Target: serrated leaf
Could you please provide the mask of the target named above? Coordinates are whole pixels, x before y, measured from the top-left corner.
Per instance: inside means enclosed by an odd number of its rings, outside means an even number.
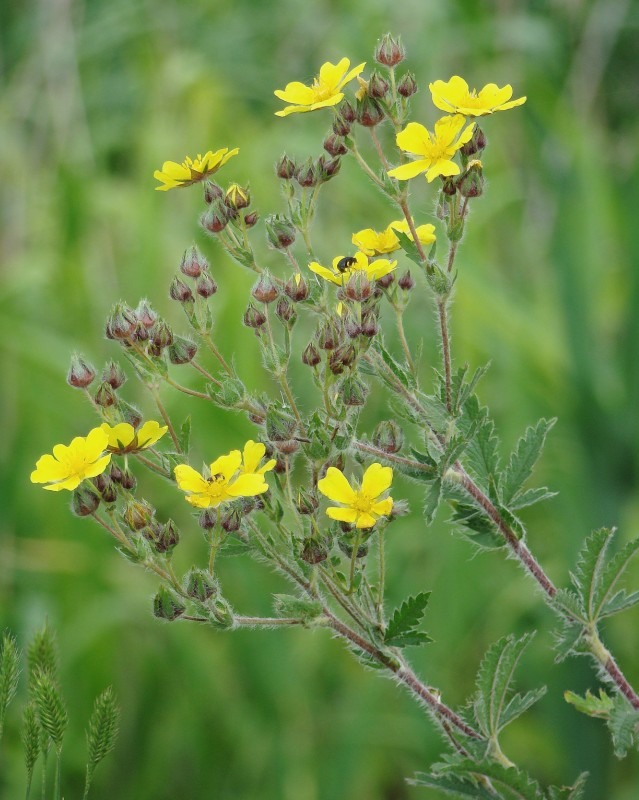
[[[431,524],[441,501],[442,493],[442,479],[438,477],[434,480],[428,489],[425,496],[423,510],[423,514],[427,525]]]
[[[494,423],[488,416],[487,409],[480,407],[473,396],[465,405],[465,415],[460,419],[460,424],[464,424],[465,418],[476,424],[475,434],[469,443],[465,455],[465,463],[473,471],[481,485],[487,489],[492,479],[498,484],[499,474],[499,454],[498,449],[499,441],[494,431]]]
[[[534,426],[529,426],[518,442],[516,447],[502,476],[501,482],[502,500],[507,506],[519,491],[524,483],[530,476],[543,448],[547,434],[555,423],[555,419],[546,420],[542,419]]]
[[[576,570],[571,575],[571,579],[580,597],[584,609],[589,619],[595,621],[596,600],[600,593],[601,580],[606,561],[607,550],[615,530],[603,528],[593,532],[585,541],[579,555]]]
[[[418,397],[420,405],[424,408],[429,424],[434,431],[441,434],[446,432],[452,419],[448,411],[444,402],[438,397],[434,395],[426,395],[419,392]]]
[[[573,591],[569,589],[559,589],[556,593],[552,601],[553,605],[559,614],[565,617],[570,621],[576,620],[581,621],[584,625],[587,624],[587,616],[581,602],[581,598]]]
[[[454,514],[451,519],[452,522],[462,526],[460,532],[472,542],[483,549],[490,550],[498,549],[505,546],[504,538],[497,530],[495,526],[476,506],[460,502],[453,502]]]
[[[189,415],[184,421],[180,429],[180,432],[178,438],[180,444],[180,448],[184,454],[188,454],[190,448],[191,426],[191,418]]]
[[[298,618],[304,620],[311,620],[320,616],[323,612],[322,606],[320,602],[313,600],[303,599],[292,595],[282,594],[277,594],[273,596],[274,600],[274,608],[277,615],[281,617],[287,617]]]
[[[566,622],[561,629],[554,632],[555,642],[555,652],[556,650],[555,662],[560,663],[570,655],[577,655],[581,653],[580,645],[584,631],[584,626],[579,623],[572,623]]]
[[[608,722],[608,726],[612,736],[615,755],[619,758],[624,758],[628,751],[637,745],[637,739],[639,732],[639,711],[630,707],[624,697],[618,694],[615,698]]]
[[[639,603],[639,591],[628,593],[623,589],[617,592],[608,599],[601,608],[597,615],[598,620],[614,615],[634,606]]]
[[[546,693],[546,687],[545,686],[532,690],[522,695],[518,693],[513,696],[507,704],[502,713],[501,718],[501,727],[503,728],[520,716],[542,698]]]
[[[490,365],[487,364],[476,369],[469,381],[465,380],[468,369],[467,365],[458,369],[451,381],[451,402],[455,416],[458,416],[473,393],[475,388],[479,381],[488,370]]]
[[[543,793],[539,784],[526,773],[516,767],[505,767],[493,761],[483,761],[478,763],[469,759],[455,761],[439,771],[431,775],[418,774],[410,783],[437,788],[455,796],[496,800],[543,800]],[[475,793],[469,793],[473,789]]]
[[[588,772],[583,772],[578,777],[571,787],[561,787],[551,786],[547,788],[548,796],[548,800],[581,800],[584,792],[588,776]]]
[[[423,786],[435,789],[457,798],[469,798],[477,800],[496,800],[495,794],[487,789],[485,785],[480,784],[466,776],[463,777],[449,774],[441,775],[429,775],[425,773],[417,773],[413,779],[408,779],[408,783],[417,786]]]
[[[559,493],[551,491],[546,487],[540,487],[527,490],[518,494],[510,503],[509,506],[511,510],[515,510],[530,506],[548,499],[555,497]]]
[[[377,349],[383,360],[386,365],[397,379],[406,387],[413,388],[416,386],[414,376],[395,359],[386,348],[382,341],[377,341]]]
[[[412,639],[411,644],[422,644],[424,640],[417,642],[414,635],[420,635],[416,630],[423,617],[430,598],[430,592],[422,592],[415,596],[407,598],[394,612],[388,623],[384,636],[384,642],[390,646],[406,646],[398,643],[407,637]],[[431,641],[429,636],[427,641]]]
[[[618,582],[623,575],[630,562],[639,550],[639,537],[624,546],[609,562],[604,568],[600,576],[600,580],[595,589],[593,601],[595,620],[603,616],[603,609],[607,605]],[[632,602],[627,605],[623,605],[617,610],[609,610],[604,616],[608,616],[635,604]]]
[[[612,698],[608,696],[604,690],[600,688],[599,696],[593,695],[588,689],[583,697],[571,691],[564,691],[564,697],[565,701],[574,706],[580,712],[592,717],[608,719],[613,708],[614,703]]]
[[[515,669],[522,655],[532,638],[532,634],[527,634],[518,639],[511,635],[502,638],[490,647],[482,660],[477,677],[477,691],[473,705],[476,720],[482,731],[488,738],[496,738],[506,723],[502,717],[507,706],[507,698],[510,693]]]

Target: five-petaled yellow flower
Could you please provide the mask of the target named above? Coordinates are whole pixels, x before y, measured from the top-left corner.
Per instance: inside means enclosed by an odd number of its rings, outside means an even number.
[[[359,250],[369,256],[392,253],[400,249],[401,245],[395,231],[403,232],[412,240],[413,238],[406,220],[399,220],[390,223],[386,229],[380,232],[369,229],[364,229],[352,235],[352,242]],[[423,244],[432,244],[436,238],[434,224],[425,224],[416,228],[418,239]]]
[[[390,170],[387,174],[400,180],[407,180],[425,172],[428,182],[439,176],[452,176],[460,173],[460,167],[452,160],[456,152],[472,138],[475,123],[471,123],[462,131],[466,118],[460,114],[443,117],[435,123],[434,133],[430,133],[423,125],[413,122],[409,123],[404,130],[397,134],[396,141],[401,150],[414,154],[417,158],[413,161]]]
[[[308,265],[310,270],[326,280],[340,286],[344,285],[354,272],[363,271],[370,280],[376,280],[393,271],[397,265],[397,261],[390,261],[386,259],[379,259],[369,262],[369,258],[363,252],[357,251],[353,257],[336,256],[333,260],[331,269],[323,266],[316,262],[312,262]]]
[[[343,58],[335,65],[329,62],[324,63],[320,69],[319,76],[315,78],[311,86],[298,82],[289,82],[284,90],[275,90],[274,94],[280,99],[290,104],[280,111],[275,112],[277,116],[286,116],[293,113],[301,113],[336,105],[345,97],[341,89],[364,69],[365,63],[361,64],[349,71],[350,62],[348,58]]]
[[[104,454],[108,444],[108,435],[99,428],[95,428],[85,437],[75,437],[69,445],[57,444],[53,449],[53,455],[45,454],[36,462],[36,468],[31,474],[30,478],[32,483],[46,483],[44,489],[53,491],[68,490],[72,491],[85,479],[95,477],[103,473],[112,458],[110,453]]]
[[[437,108],[449,113],[458,113],[467,116],[481,116],[519,106],[526,102],[526,96],[511,101],[513,90],[511,86],[507,85],[501,88],[492,83],[486,85],[478,92],[475,88],[471,91],[466,81],[458,76],[452,76],[448,82],[439,80],[429,84],[433,102]]]
[[[192,160],[188,155],[181,164],[170,161],[164,162],[161,170],[154,171],[154,177],[164,185],[156,186],[156,190],[165,191],[170,189],[188,186],[201,181],[218,171],[227,161],[239,152],[238,148],[231,149],[223,148],[215,152],[209,151],[203,156],[199,154]]]
[[[353,524],[358,528],[371,528],[381,516],[387,516],[392,512],[393,502],[391,497],[380,499],[381,495],[390,488],[393,475],[392,469],[373,462],[365,471],[360,488],[353,488],[342,472],[334,467],[329,467],[324,478],[318,481],[318,490],[331,500],[343,504],[339,507],[329,506],[325,513],[332,519]]]
[[[211,463],[209,468],[210,476],[204,477],[190,466],[185,464],[176,466],[174,471],[179,488],[188,493],[185,499],[192,505],[198,508],[216,507],[221,503],[239,498],[260,495],[269,489],[263,474],[275,466],[275,461],[271,460],[262,467],[258,468],[264,452],[263,445],[248,441],[244,449],[244,466],[242,454],[239,450],[234,450]],[[254,470],[249,472],[247,468]]]
[[[146,449],[156,443],[168,430],[168,426],[162,426],[156,421],[151,420],[144,423],[137,431],[128,423],[121,423],[111,426],[107,423],[103,423],[99,428],[107,434],[108,440],[107,450],[114,453],[125,454]]]

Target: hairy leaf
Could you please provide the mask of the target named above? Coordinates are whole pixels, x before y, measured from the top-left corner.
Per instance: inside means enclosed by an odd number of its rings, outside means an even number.
[[[577,655],[583,653],[583,646],[581,642],[584,631],[584,626],[580,623],[565,622],[562,628],[554,632],[556,653],[555,662],[559,663],[566,659],[569,655]]]
[[[516,497],[525,481],[529,478],[540,455],[547,435],[555,423],[555,419],[548,420],[542,419],[534,426],[530,426],[518,442],[516,447],[503,474],[501,482],[502,490],[502,501],[507,505]]]
[[[595,619],[601,618],[603,609],[609,604],[616,586],[632,559],[639,550],[639,536],[632,541],[626,544],[608,563],[603,570],[595,590],[593,602]],[[627,605],[622,604],[620,608],[612,611],[609,606],[605,616],[609,616],[634,604],[633,601]]]
[[[431,524],[439,506],[442,495],[442,479],[438,477],[434,480],[426,492],[423,509],[424,518],[427,524]]]
[[[580,597],[585,612],[590,620],[596,621],[596,614],[597,598],[601,596],[602,578],[606,562],[607,549],[614,534],[614,529],[607,529],[603,528],[593,532],[586,540],[580,552],[576,569],[571,579]]]
[[[499,442],[498,438],[495,434],[493,421],[489,418],[487,409],[480,407],[475,398],[471,397],[465,407],[465,413],[469,421],[476,423],[476,430],[474,436],[469,443],[465,453],[465,463],[474,473],[483,489],[487,489],[492,480],[498,483],[499,475],[499,454],[498,450]],[[463,417],[459,425],[466,424]]]
[[[522,695],[518,693],[511,698],[504,709],[501,716],[501,727],[504,728],[514,720],[520,716],[542,698],[546,693],[546,687],[543,686],[535,690],[532,690]]]
[[[509,506],[511,510],[515,510],[530,506],[554,497],[559,493],[551,491],[546,487],[540,487],[527,490],[520,493],[510,502]]]
[[[584,792],[588,776],[588,772],[583,772],[578,777],[571,787],[559,787],[551,786],[547,788],[548,796],[548,800],[581,800]]]
[[[612,698],[608,696],[604,690],[600,688],[599,696],[593,695],[588,689],[583,697],[571,691],[564,692],[564,699],[579,711],[589,716],[608,719],[613,708],[614,703]]]
[[[274,597],[274,608],[277,615],[281,617],[291,617],[306,620],[311,620],[316,618],[322,614],[322,606],[318,601],[303,599],[291,595],[283,594],[276,594]]]
[[[557,612],[569,621],[580,621],[587,625],[587,616],[582,604],[581,599],[575,592],[569,589],[559,589],[556,593],[552,601],[553,605]]]
[[[385,645],[400,647],[422,644],[433,640],[427,635],[416,630],[423,617],[430,598],[430,592],[423,592],[408,598],[396,609],[388,623],[384,637]]]
[[[545,800],[540,785],[524,772],[516,767],[507,768],[493,761],[475,762],[469,759],[464,759],[453,762],[445,768],[430,775],[419,773],[409,782],[415,785],[429,786],[461,798],[485,798],[507,800]]]
[[[472,543],[478,545],[481,549],[492,550],[505,546],[504,539],[497,530],[494,524],[474,505],[455,501],[451,503],[455,511],[450,521],[461,526],[461,533],[468,538]]]
[[[190,449],[191,427],[191,417],[187,416],[180,429],[179,438],[180,447],[183,453],[188,454]]]
[[[398,239],[401,247],[404,251],[409,259],[419,266],[423,266],[424,262],[414,241],[407,234],[400,230],[393,230]],[[391,188],[394,192],[394,187]]]
[[[627,701],[622,695],[618,694],[614,697],[614,702],[608,722],[608,726],[612,736],[615,753],[619,758],[624,758],[628,751],[637,745],[639,734],[639,711],[629,706]]]
[[[518,639],[511,635],[502,638],[490,647],[482,660],[477,677],[477,691],[473,705],[476,720],[482,731],[488,738],[496,738],[505,725],[517,716],[517,701],[512,707],[511,712],[513,716],[505,717],[508,696],[511,691],[515,669],[524,651],[532,638],[532,634],[527,634]],[[524,703],[522,698],[518,703]]]
[[[598,619],[602,619],[621,612],[639,603],[639,591],[628,593],[623,588],[608,598],[601,607],[598,613]]]

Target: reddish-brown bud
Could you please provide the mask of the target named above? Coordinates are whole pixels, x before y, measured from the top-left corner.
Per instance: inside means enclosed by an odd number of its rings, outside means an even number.
[[[74,388],[86,388],[92,383],[95,377],[96,373],[94,368],[77,353],[72,356],[70,367],[67,376],[67,383]]]
[[[101,382],[96,391],[94,398],[96,404],[103,408],[107,408],[113,406],[116,402],[117,399],[114,391],[110,384],[106,382]]]
[[[332,321],[325,321],[320,327],[318,333],[318,345],[321,349],[332,350],[338,345],[339,337],[336,327]]]
[[[88,516],[94,513],[100,505],[100,497],[92,490],[86,486],[81,486],[73,491],[72,502],[72,510],[75,515],[80,517],[84,516]]]
[[[186,276],[194,278],[198,278],[204,270],[208,269],[208,262],[196,246],[193,246],[186,250],[182,258],[180,266],[180,271]]]
[[[150,337],[149,330],[142,323],[138,321],[131,337],[132,340],[136,342],[146,342]]]
[[[250,204],[250,193],[248,189],[243,187],[236,183],[232,183],[228,188],[225,194],[224,199],[225,205],[233,211],[240,210],[249,206]]]
[[[351,124],[343,118],[338,114],[334,119],[332,126],[333,133],[339,137],[345,137],[349,135],[351,131]]]
[[[377,62],[390,67],[395,66],[405,59],[405,50],[399,37],[396,39],[388,33],[381,38],[376,47],[374,57]]]
[[[398,286],[405,291],[410,291],[414,287],[415,283],[414,279],[412,277],[410,270],[408,270],[398,279]]]
[[[378,287],[385,289],[390,287],[394,281],[394,274],[392,273],[388,273],[377,280],[376,283]]]
[[[295,177],[299,185],[304,188],[314,187],[318,183],[317,169],[313,159],[309,158],[298,169]]]
[[[373,71],[370,77],[368,87],[368,93],[371,98],[384,99],[388,93],[390,87],[388,82],[377,71]]]
[[[229,215],[228,210],[220,200],[216,200],[200,218],[200,225],[206,230],[211,233],[219,233],[227,226],[229,219]]]
[[[181,303],[194,303],[194,297],[190,288],[180,279],[176,275],[171,284],[169,294],[172,299]]]
[[[266,316],[251,303],[244,312],[243,321],[246,326],[254,329],[258,329],[266,323]]]
[[[123,520],[130,529],[134,531],[139,531],[146,527],[153,519],[155,511],[146,501],[142,501],[130,500],[123,513]]]
[[[366,94],[363,99],[358,101],[357,106],[357,122],[363,126],[368,127],[374,127],[383,121],[384,117],[384,111],[376,99]]]
[[[309,515],[314,513],[319,506],[319,501],[315,493],[304,490],[301,490],[298,495],[296,502],[296,506],[299,513],[303,515]]]
[[[139,302],[139,303],[135,311],[135,315],[138,321],[143,324],[147,328],[152,328],[157,320],[157,314],[152,308],[148,300],[144,299]]]
[[[264,303],[270,303],[276,300],[279,296],[279,292],[269,273],[264,271],[250,292],[256,301]]]
[[[251,228],[258,222],[259,216],[257,212],[254,211],[249,213],[244,216],[244,222],[247,228]]]
[[[322,156],[317,160],[317,166],[318,178],[320,182],[327,182],[340,172],[341,165],[341,161],[339,157],[337,157],[327,160]]]
[[[345,378],[340,385],[338,392],[341,399],[344,405],[353,407],[358,406],[364,406],[368,390],[365,384],[356,376],[352,375]]]
[[[281,179],[286,180],[290,180],[295,177],[296,169],[296,163],[285,154],[284,154],[276,165],[276,175]]]
[[[391,420],[384,420],[377,425],[373,435],[373,442],[376,447],[388,454],[393,454],[399,451],[402,447],[404,438],[403,431],[395,421]]]
[[[419,90],[415,79],[412,73],[408,72],[400,79],[397,85],[397,91],[403,98],[409,98]]]
[[[126,380],[126,375],[118,363],[110,360],[105,366],[102,372],[101,377],[102,381],[105,381],[110,384],[112,388],[116,390],[122,386]]]
[[[197,345],[193,342],[180,336],[175,336],[173,342],[169,347],[169,359],[172,364],[179,365],[189,363],[195,356],[198,350]]]
[[[485,133],[476,123],[472,137],[467,143],[463,145],[460,151],[465,157],[471,157],[482,152],[485,148],[487,144]]]
[[[208,272],[203,272],[197,280],[195,287],[196,293],[200,296],[206,299],[213,295],[217,292],[218,287],[215,281]]]
[[[368,338],[371,338],[377,334],[378,330],[378,324],[376,316],[372,311],[366,311],[362,317],[361,330],[362,334]]]
[[[372,290],[371,283],[366,273],[362,270],[356,270],[351,275],[344,287],[344,295],[349,299],[353,301],[362,301],[369,298]]]
[[[203,529],[208,531],[214,529],[217,523],[217,511],[212,508],[206,508],[200,515],[198,519],[199,526]]]
[[[302,362],[307,365],[313,367],[317,366],[321,361],[321,357],[319,352],[312,342],[307,345],[302,354]]]
[[[163,320],[159,320],[151,333],[151,341],[156,347],[161,349],[167,347],[172,344],[174,336],[172,331],[167,322]]]
[[[204,185],[204,201],[209,205],[215,201],[221,199],[224,195],[223,189],[213,181],[207,180]]]
[[[345,145],[342,137],[338,136],[333,133],[326,137],[323,143],[324,150],[332,156],[338,156],[346,154],[348,151]]]
[[[279,320],[286,326],[291,326],[296,320],[297,315],[291,301],[286,297],[281,297],[278,301],[275,313]]]
[[[107,326],[106,330],[107,338],[122,340],[130,338],[134,331],[138,321],[134,311],[126,303],[119,303],[114,306],[112,311],[107,320]]]
[[[301,302],[307,299],[309,294],[309,288],[308,284],[301,274],[297,273],[295,275],[291,276],[284,286],[284,293],[294,302]]]
[[[296,232],[295,227],[289,219],[278,214],[270,215],[265,219],[266,231],[268,240],[271,246],[277,249],[285,249],[289,247],[294,243]]]
[[[343,100],[338,107],[338,112],[339,116],[348,123],[353,123],[356,119],[357,114],[355,110],[348,100]]]

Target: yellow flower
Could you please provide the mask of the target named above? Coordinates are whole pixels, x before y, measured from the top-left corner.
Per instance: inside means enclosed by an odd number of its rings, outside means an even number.
[[[388,171],[389,176],[402,180],[408,180],[425,171],[428,183],[438,176],[452,176],[460,173],[460,167],[451,160],[457,151],[472,138],[475,123],[471,123],[462,131],[465,121],[464,115],[458,115],[441,117],[435,124],[434,133],[430,133],[422,124],[410,122],[404,130],[397,134],[396,141],[400,149],[418,156],[416,160]]]
[[[120,423],[114,426],[104,423],[99,428],[106,433],[108,440],[108,451],[115,453],[122,454],[134,452],[146,449],[156,443],[168,430],[168,426],[162,426],[156,421],[146,421],[137,431],[128,423]]]
[[[325,477],[318,482],[318,490],[331,500],[342,504],[341,507],[327,507],[326,514],[332,519],[353,524],[358,528],[370,528],[376,523],[379,517],[389,515],[393,507],[393,501],[391,497],[380,499],[381,495],[390,488],[394,471],[389,467],[385,467],[378,463],[373,463],[365,471],[360,488],[353,488],[341,471],[333,467],[329,467]]]
[[[390,261],[386,259],[380,259],[370,262],[367,256],[362,252],[357,251],[353,257],[336,256],[332,263],[332,270],[325,267],[316,262],[309,263],[309,269],[323,278],[337,285],[343,286],[354,272],[364,271],[369,280],[377,280],[395,269],[398,261]]]
[[[165,191],[175,188],[188,186],[201,181],[218,171],[227,161],[239,152],[238,148],[231,149],[223,148],[215,152],[209,151],[203,156],[199,154],[194,160],[187,156],[181,164],[170,161],[163,162],[162,170],[154,171],[154,177],[164,185],[156,186],[156,190]]]
[[[45,454],[36,462],[36,468],[31,474],[30,478],[32,483],[48,483],[42,488],[53,491],[59,491],[63,489],[73,491],[84,479],[94,477],[104,472],[109,463],[111,458],[110,454],[103,455],[108,443],[108,435],[99,428],[95,428],[85,437],[75,437],[69,445],[57,444],[53,449],[53,455]]]
[[[242,453],[238,450],[234,450],[220,457],[209,465],[210,477],[204,477],[190,466],[185,464],[176,466],[174,471],[179,488],[188,493],[185,499],[192,505],[198,508],[216,507],[222,502],[235,500],[236,498],[254,496],[267,491],[269,487],[264,478],[263,472],[271,468],[268,463],[260,472],[246,472],[242,470]],[[244,449],[245,464],[256,468],[261,457],[256,459],[257,452],[255,443],[248,442]]]
[[[271,470],[276,466],[276,459],[269,459],[261,468],[259,465],[265,454],[266,448],[263,443],[256,443],[252,440],[249,440],[244,447],[243,454],[242,474],[247,474],[264,475],[264,473]]]
[[[433,101],[436,107],[448,113],[458,113],[468,116],[481,116],[519,106],[526,102],[526,96],[510,101],[513,91],[510,84],[500,88],[495,84],[491,83],[484,86],[478,93],[475,88],[471,91],[466,81],[458,76],[454,76],[447,82],[439,80],[429,84]]]
[[[342,88],[365,68],[365,62],[349,71],[350,62],[348,58],[343,58],[335,65],[329,62],[324,63],[320,69],[319,76],[315,78],[311,86],[307,86],[300,82],[290,82],[284,90],[275,90],[274,94],[283,101],[292,104],[279,111],[275,112],[277,116],[286,116],[292,113],[301,113],[336,105],[343,99]]]
[[[399,220],[390,223],[384,231],[378,232],[371,229],[364,229],[352,235],[352,242],[362,252],[369,256],[395,252],[401,248],[398,238],[394,231],[400,231],[408,235],[412,242],[413,238],[406,220]],[[416,228],[419,241],[423,244],[431,244],[436,240],[434,224],[425,224]]]

